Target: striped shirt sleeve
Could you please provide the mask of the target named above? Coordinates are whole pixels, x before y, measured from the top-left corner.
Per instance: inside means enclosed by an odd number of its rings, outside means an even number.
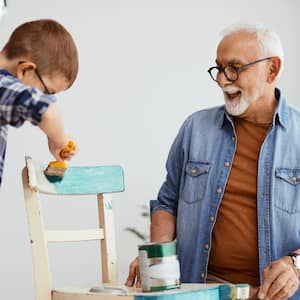
[[[41,120],[43,115],[50,104],[56,101],[55,96],[45,94],[36,88],[27,86],[10,74],[0,69],[0,122],[1,126],[6,125],[10,125],[16,127],[20,127],[26,120],[36,126]]]

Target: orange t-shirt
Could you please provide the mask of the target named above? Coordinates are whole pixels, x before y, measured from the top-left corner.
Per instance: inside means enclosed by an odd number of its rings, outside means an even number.
[[[257,228],[257,181],[258,161],[260,149],[265,137],[270,124],[258,124],[242,119],[236,118],[234,119],[237,138],[237,147],[232,167],[218,213],[212,236],[212,244],[208,267],[209,273],[222,278],[232,283],[245,282],[254,285],[259,285],[259,280]]]

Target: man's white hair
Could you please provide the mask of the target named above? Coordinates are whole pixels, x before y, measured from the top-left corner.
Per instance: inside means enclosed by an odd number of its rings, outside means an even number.
[[[234,33],[242,31],[243,32],[247,32],[255,34],[260,48],[262,58],[264,57],[275,56],[279,57],[281,61],[281,66],[277,78],[279,78],[282,72],[284,63],[284,55],[281,41],[279,36],[276,32],[272,31],[261,24],[256,24],[240,23],[238,24],[234,24],[228,27],[221,32],[221,40],[225,37]]]

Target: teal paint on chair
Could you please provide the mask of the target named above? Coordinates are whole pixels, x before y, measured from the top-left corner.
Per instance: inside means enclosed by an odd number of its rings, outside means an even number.
[[[62,194],[84,194],[105,193],[120,192],[124,191],[124,177],[122,167],[118,166],[98,166],[93,167],[69,167],[66,171],[63,180],[59,182],[54,183],[55,189],[57,193]]]
[[[124,191],[124,175],[123,168],[117,165],[107,166],[73,166],[68,168],[65,172],[63,179],[59,182],[50,182],[45,175],[44,171],[47,166],[43,164],[36,163],[31,157],[27,156],[25,158],[28,172],[29,184],[30,187],[43,193],[52,194],[76,194],[80,195],[114,193]]]
[[[220,299],[219,292],[219,288],[217,287],[211,287],[213,288],[205,289],[193,290],[189,291],[174,293],[175,294],[157,295],[153,295],[149,294],[145,295],[139,295],[135,296],[134,300],[205,300],[218,300]]]
[[[136,300],[228,300],[245,299],[249,299],[249,294],[250,286],[247,284],[222,284],[216,286],[203,289],[197,289],[186,291],[174,290],[174,293],[164,294],[151,294],[151,293],[143,295],[137,295],[133,298]]]

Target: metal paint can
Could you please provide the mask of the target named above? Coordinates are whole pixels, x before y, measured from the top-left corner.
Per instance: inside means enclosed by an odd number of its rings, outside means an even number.
[[[141,278],[142,290],[150,292],[153,291],[160,291],[172,289],[180,287],[180,270],[179,263],[177,255],[176,242],[166,242],[162,243],[151,243],[138,246],[139,253],[140,269]]]

